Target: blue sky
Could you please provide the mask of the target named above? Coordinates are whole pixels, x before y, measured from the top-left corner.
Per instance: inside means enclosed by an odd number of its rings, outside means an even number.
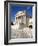
[[[32,6],[27,6],[23,5],[25,6],[21,5],[16,5],[10,4],[10,11],[11,21],[15,21],[15,17],[17,12],[20,11],[25,11],[23,10],[27,11],[28,16],[32,16]]]

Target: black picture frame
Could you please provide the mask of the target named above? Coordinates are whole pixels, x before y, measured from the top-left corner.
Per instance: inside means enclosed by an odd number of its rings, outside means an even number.
[[[37,43],[37,2],[30,2],[30,1],[4,1],[4,43],[5,45],[9,45],[9,44],[31,44],[31,43]],[[8,4],[9,2],[12,2],[12,3],[16,2],[17,3],[18,2],[18,3],[33,3],[33,4],[36,4],[36,9],[35,10],[36,10],[35,15],[36,15],[35,17],[35,42],[33,41],[33,42],[19,42],[20,43],[16,42],[16,43],[8,43]],[[6,28],[5,28],[5,24],[6,24]],[[6,16],[6,17],[5,17]],[[5,19],[6,19],[6,20]],[[6,22],[5,22],[6,21]]]

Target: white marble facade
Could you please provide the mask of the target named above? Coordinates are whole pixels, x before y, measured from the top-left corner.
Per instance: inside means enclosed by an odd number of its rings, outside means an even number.
[[[32,38],[32,29],[28,27],[27,26],[29,23],[30,20],[31,23],[30,18],[29,21],[27,19],[26,21],[26,11],[18,11],[16,15],[16,20],[14,25],[11,25],[11,38]],[[28,21],[28,23],[27,25],[27,21]]]

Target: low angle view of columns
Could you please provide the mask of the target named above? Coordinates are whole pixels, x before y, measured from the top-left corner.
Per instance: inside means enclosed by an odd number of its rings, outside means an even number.
[[[11,31],[11,38],[13,38],[13,35],[15,35],[14,38],[31,38],[32,36],[32,30],[31,32],[32,28],[31,29],[32,25],[32,18],[26,14],[26,11],[18,11],[16,14],[16,20],[14,24],[15,25],[11,25],[11,29],[12,27]],[[14,30],[13,32],[12,29]],[[14,34],[12,33],[14,32]]]

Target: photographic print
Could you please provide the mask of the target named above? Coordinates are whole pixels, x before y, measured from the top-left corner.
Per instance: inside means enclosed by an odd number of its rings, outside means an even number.
[[[33,23],[32,20],[32,6],[26,6],[24,5],[25,6],[21,5],[16,4],[18,5],[14,4],[15,5],[10,4],[10,11],[11,23],[11,37],[12,39],[15,38],[13,39],[18,38],[32,38],[33,37],[32,30],[33,26],[32,28],[33,25],[31,24]]]
[[[36,20],[35,16],[37,16],[35,9],[36,11],[36,4],[38,3],[34,2],[36,3],[28,2],[10,2],[12,1],[9,2],[8,0],[7,4],[8,8],[7,6],[8,11],[7,9],[8,13],[7,16],[8,14],[8,43],[15,43],[28,42],[26,43],[32,42],[36,42],[36,36],[37,38],[36,34],[37,32],[35,22],[36,24]]]

